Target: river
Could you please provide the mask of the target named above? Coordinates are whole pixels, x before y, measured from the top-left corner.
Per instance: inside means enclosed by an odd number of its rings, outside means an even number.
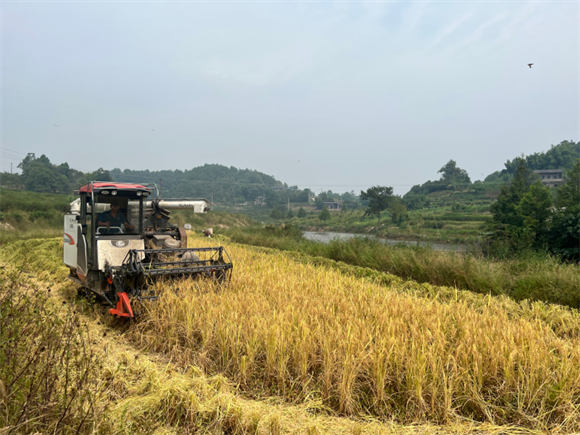
[[[356,237],[367,237],[389,245],[396,245],[403,244],[409,246],[430,246],[433,250],[448,251],[464,251],[465,247],[461,245],[457,245],[441,243],[427,242],[422,242],[401,240],[380,238],[370,235],[365,235],[349,233],[333,232],[317,232],[303,231],[303,237],[308,240],[324,243],[328,243],[332,240],[336,239],[341,240],[347,240]]]

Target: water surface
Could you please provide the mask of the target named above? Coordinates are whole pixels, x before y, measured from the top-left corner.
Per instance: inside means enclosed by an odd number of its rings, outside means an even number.
[[[410,241],[391,239],[379,238],[372,235],[365,235],[349,233],[335,232],[319,232],[303,231],[303,237],[308,240],[324,243],[328,243],[332,240],[338,239],[339,240],[347,240],[356,237],[367,237],[389,245],[398,245],[403,244],[409,246],[429,246],[435,250],[446,251],[461,251],[465,250],[465,246],[459,245],[447,244],[443,243],[425,242]]]

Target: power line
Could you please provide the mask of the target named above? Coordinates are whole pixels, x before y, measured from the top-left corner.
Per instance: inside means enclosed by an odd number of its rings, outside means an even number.
[[[3,151],[8,151],[15,154],[18,154],[26,156],[29,153],[23,153],[13,150],[8,149],[4,147],[1,147],[0,149]]]

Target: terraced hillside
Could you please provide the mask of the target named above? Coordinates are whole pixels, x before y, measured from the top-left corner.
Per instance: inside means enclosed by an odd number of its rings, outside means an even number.
[[[11,319],[12,328],[0,328],[0,376],[6,391],[0,425],[18,432],[173,433],[499,433],[571,432],[580,430],[580,316],[576,310],[550,304],[521,302],[408,281],[387,274],[312,257],[225,243],[235,265],[233,281],[224,289],[200,280],[161,285],[162,297],[157,303],[139,307],[140,317],[134,324],[123,324],[103,314],[103,310],[76,298],[76,288],[66,281],[67,270],[61,264],[60,239],[36,239],[7,244],[2,248],[1,323]],[[51,372],[55,389],[39,382],[39,375],[66,342],[73,340],[83,352],[63,353],[63,360],[72,362]],[[200,239],[190,236],[190,245],[216,244],[215,240]],[[61,394],[64,385],[78,386],[79,394]],[[60,332],[61,341],[53,340],[47,330]]]

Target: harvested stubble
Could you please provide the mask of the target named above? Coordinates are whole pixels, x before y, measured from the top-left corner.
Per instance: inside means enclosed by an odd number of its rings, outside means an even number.
[[[235,246],[229,246],[236,267],[230,287],[216,291],[209,282],[184,281],[177,292],[165,292],[160,302],[150,307],[143,322],[131,332],[133,338],[154,349],[168,353],[182,364],[195,363],[212,373],[224,373],[253,396],[278,395],[297,403],[306,399],[319,398],[326,407],[343,415],[371,416],[405,422],[455,423],[465,418],[497,424],[515,424],[537,429],[558,428],[568,430],[580,428],[580,353],[578,336],[560,336],[540,318],[527,316],[518,317],[502,309],[496,298],[486,298],[487,306],[475,307],[461,298],[438,301],[436,290],[433,297],[421,297],[323,268],[295,263],[283,254],[265,254]],[[580,316],[571,313],[575,323],[580,322]],[[197,245],[214,243],[195,240]]]

